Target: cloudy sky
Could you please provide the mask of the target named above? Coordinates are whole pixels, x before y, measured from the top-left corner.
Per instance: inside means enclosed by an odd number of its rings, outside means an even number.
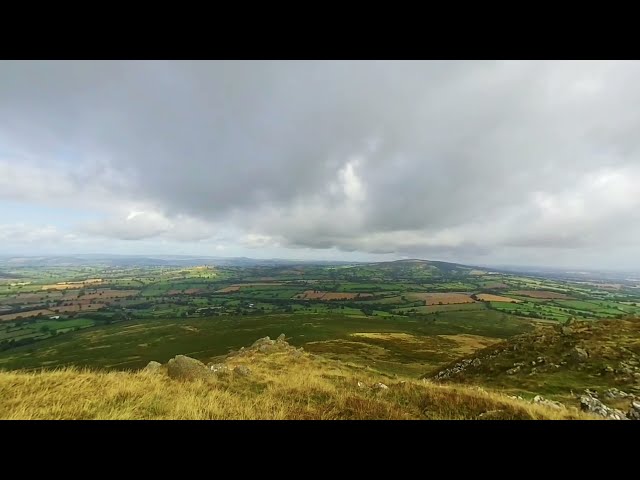
[[[320,259],[382,260],[413,257],[474,263],[607,268],[640,267],[640,62],[439,61],[421,62],[316,61],[194,62],[181,61],[0,62],[0,67],[0,253],[19,254],[75,253],[182,254]]]

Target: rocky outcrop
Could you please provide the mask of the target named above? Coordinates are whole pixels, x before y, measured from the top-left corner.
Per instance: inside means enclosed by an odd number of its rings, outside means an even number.
[[[601,416],[608,419],[617,420],[626,420],[628,419],[624,412],[620,410],[611,408],[602,403],[599,399],[595,397],[587,390],[584,395],[580,395],[580,405],[582,410],[594,414]]]

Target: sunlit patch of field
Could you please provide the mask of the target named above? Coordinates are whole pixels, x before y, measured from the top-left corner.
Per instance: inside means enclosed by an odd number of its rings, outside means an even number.
[[[464,355],[494,344],[501,341],[501,339],[469,334],[459,334],[455,335],[439,335],[439,337],[454,341],[457,345],[456,348],[457,352]]]
[[[361,332],[351,333],[351,336],[362,338],[379,340],[398,341],[408,342],[415,343],[420,343],[423,341],[419,337],[407,333],[397,332],[369,332],[363,333]]]

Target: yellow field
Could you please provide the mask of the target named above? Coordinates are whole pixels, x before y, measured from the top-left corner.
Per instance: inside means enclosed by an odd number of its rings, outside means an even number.
[[[475,297],[482,301],[497,302],[520,303],[521,303],[521,300],[511,298],[507,297],[490,294],[479,294]]]

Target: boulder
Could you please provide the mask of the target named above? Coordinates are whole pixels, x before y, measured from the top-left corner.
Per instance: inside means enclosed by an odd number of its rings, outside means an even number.
[[[633,401],[631,405],[631,407],[627,415],[628,418],[634,420],[640,420],[640,401]]]
[[[582,348],[578,347],[574,347],[572,351],[571,352],[571,358],[575,360],[575,361],[582,362],[588,360],[589,356],[588,352]]]
[[[205,365],[205,364],[196,359],[182,355],[178,355],[169,361],[167,365],[169,377],[174,379],[191,380],[202,378],[212,375],[210,371]]]
[[[143,371],[147,372],[151,372],[156,373],[154,372],[159,372],[162,366],[162,364],[158,362],[154,361],[151,361],[144,367]]]
[[[285,334],[280,334],[276,340],[277,343],[286,343],[286,339]]]
[[[375,384],[371,387],[375,390],[384,391],[384,390],[388,390],[389,388],[388,386],[380,382]]]
[[[471,362],[471,364],[473,367],[477,367],[481,365],[481,360],[477,358]]]

